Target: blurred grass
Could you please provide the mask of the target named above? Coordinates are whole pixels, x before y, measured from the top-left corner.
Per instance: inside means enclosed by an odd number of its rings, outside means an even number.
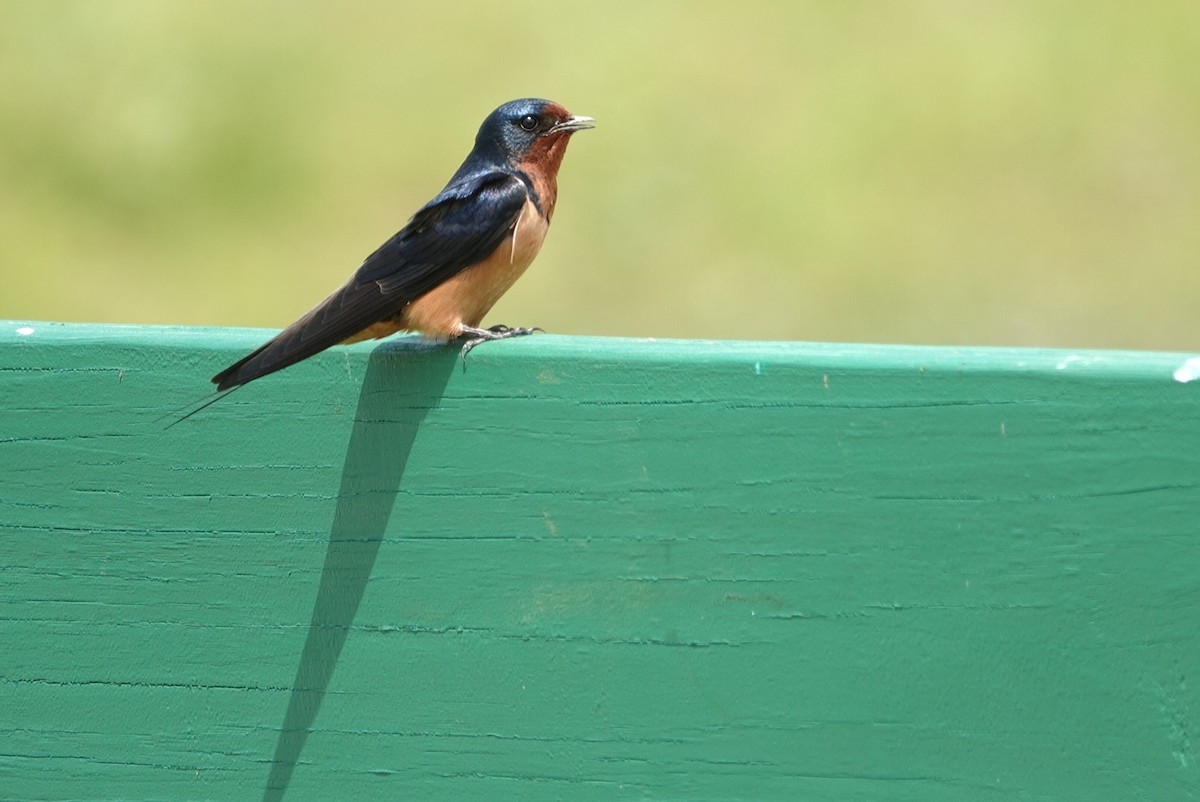
[[[599,129],[576,136],[563,168],[556,225],[537,264],[493,312],[490,321],[540,325],[554,332],[620,335],[1196,349],[1200,343],[1200,6],[1194,2],[799,2],[413,3],[57,2],[0,0],[0,318],[282,326],[320,299],[441,186],[466,153],[482,116],[505,99],[540,94],[599,119]]]

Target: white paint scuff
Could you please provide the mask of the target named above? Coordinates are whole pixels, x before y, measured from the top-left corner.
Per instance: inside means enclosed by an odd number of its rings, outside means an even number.
[[[1084,357],[1076,355],[1069,355],[1063,359],[1056,365],[1056,369],[1061,371],[1067,368],[1074,363],[1080,363],[1085,361]]]
[[[27,336],[32,334],[35,332],[35,328],[26,326],[24,327],[20,327],[15,330],[15,333],[19,336]]]
[[[1191,357],[1187,359],[1174,371],[1173,376],[1176,381],[1182,383],[1187,383],[1200,378],[1200,357]]]

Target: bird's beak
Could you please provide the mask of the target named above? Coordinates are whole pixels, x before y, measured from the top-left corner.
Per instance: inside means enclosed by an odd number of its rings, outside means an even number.
[[[565,120],[555,125],[550,129],[549,133],[553,133],[572,132],[596,127],[595,126],[595,121],[592,117],[582,116],[570,116]]]

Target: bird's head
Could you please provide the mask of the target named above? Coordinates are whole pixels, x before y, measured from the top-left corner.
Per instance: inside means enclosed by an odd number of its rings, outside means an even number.
[[[589,117],[572,115],[561,105],[544,99],[528,98],[508,102],[493,111],[483,122],[476,139],[476,151],[504,161],[512,165],[536,163],[539,167],[556,170],[571,134],[577,131],[594,127],[595,121]]]

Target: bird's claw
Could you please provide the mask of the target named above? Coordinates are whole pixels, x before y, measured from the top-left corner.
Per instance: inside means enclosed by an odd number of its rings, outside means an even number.
[[[540,327],[512,327],[502,324],[497,324],[488,328],[487,331],[502,336],[495,339],[505,338],[515,336],[521,336],[539,332],[544,333],[544,329]]]
[[[536,332],[545,332],[541,327],[510,327],[502,324],[498,324],[485,329],[463,326],[462,335],[470,337],[462,346],[460,354],[462,360],[465,365],[468,353],[475,347],[483,342],[506,339],[514,337],[530,335]]]

